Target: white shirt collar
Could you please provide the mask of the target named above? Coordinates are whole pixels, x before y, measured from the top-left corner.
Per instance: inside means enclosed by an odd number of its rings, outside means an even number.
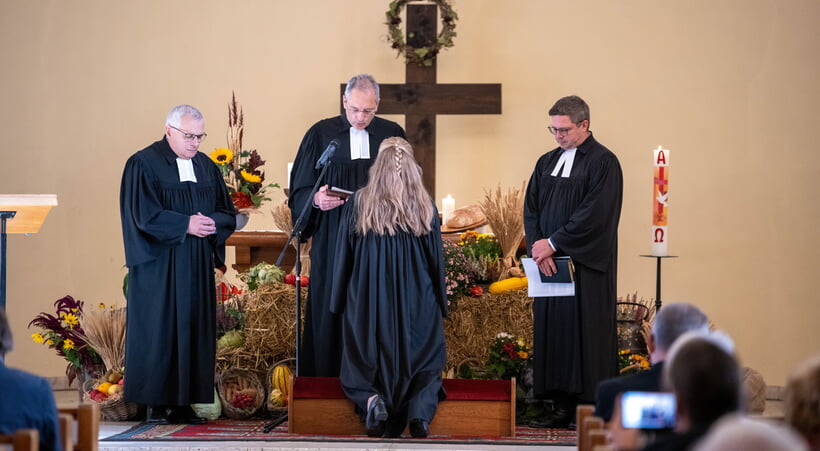
[[[181,182],[189,181],[197,183],[197,181],[193,166],[191,159],[186,159],[178,158],[176,159],[180,181]]]
[[[350,129],[350,156],[351,160],[360,159],[370,159],[369,144],[369,134],[365,129],[360,130],[352,127]]]

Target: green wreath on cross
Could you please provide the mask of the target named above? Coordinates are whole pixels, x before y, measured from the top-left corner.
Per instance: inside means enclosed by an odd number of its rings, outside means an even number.
[[[417,0],[394,0],[390,4],[386,14],[388,29],[388,41],[391,42],[391,47],[397,50],[399,56],[405,56],[407,64],[411,62],[423,66],[431,66],[440,50],[454,46],[453,39],[456,35],[455,30],[455,23],[458,17],[450,4],[445,0],[430,0],[438,6],[441,16],[442,28],[435,41],[425,47],[415,48],[406,44],[403,31],[400,27],[402,20],[400,16],[406,4]]]

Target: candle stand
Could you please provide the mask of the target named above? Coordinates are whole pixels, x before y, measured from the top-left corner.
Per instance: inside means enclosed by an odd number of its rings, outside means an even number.
[[[661,292],[661,265],[662,259],[667,258],[676,258],[679,256],[672,256],[640,255],[642,257],[655,258],[657,262],[656,267],[656,297],[655,299],[656,315],[662,307]]]

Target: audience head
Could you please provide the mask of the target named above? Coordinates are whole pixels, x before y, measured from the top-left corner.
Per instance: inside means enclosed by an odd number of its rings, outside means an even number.
[[[12,350],[13,346],[13,341],[10,326],[4,308],[0,307],[0,357],[2,357]]]
[[[812,448],[820,450],[820,353],[801,363],[790,374],[787,380],[785,399],[784,405],[785,409],[785,421],[808,441]]]
[[[798,451],[807,449],[806,445],[800,436],[787,427],[767,421],[753,419],[740,415],[727,415],[714,424],[707,435],[694,447],[695,451],[721,451],[732,450],[755,451],[779,451],[783,450]]]
[[[654,364],[664,360],[669,350],[677,339],[686,332],[693,331],[708,332],[709,324],[707,316],[696,306],[686,303],[671,303],[663,306],[654,318],[651,335],[647,344]]]
[[[724,414],[740,411],[742,403],[742,387],[741,370],[734,356],[734,345],[728,336],[720,332],[703,333],[694,331],[683,334],[671,347],[663,371],[663,385],[667,390],[676,393],[678,421],[676,429],[681,432],[697,428],[707,428]]]

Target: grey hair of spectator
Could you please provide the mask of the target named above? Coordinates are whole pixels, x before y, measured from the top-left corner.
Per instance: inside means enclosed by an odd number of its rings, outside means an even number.
[[[686,303],[671,303],[663,306],[656,315],[652,327],[652,332],[656,347],[662,350],[668,351],[677,338],[689,331],[695,331],[708,332],[709,326],[709,322],[707,317],[700,309],[693,305]]]
[[[190,105],[184,104],[183,105],[179,105],[172,108],[167,115],[165,124],[175,127],[179,127],[183,116],[189,116],[196,121],[203,121],[204,118],[201,112],[196,108]]]
[[[784,450],[797,451],[808,450],[807,444],[795,431],[782,424],[775,424],[770,421],[764,421],[737,414],[731,414],[725,416],[716,422],[705,437],[693,447],[695,451],[719,451],[732,450],[755,451],[779,451]]]
[[[344,93],[344,97],[347,99],[353,89],[358,89],[363,91],[372,89],[374,91],[377,103],[380,99],[380,91],[379,86],[374,77],[368,74],[360,74],[351,78],[347,84]]]
[[[10,325],[4,309],[0,306],[0,357],[2,357],[12,350],[13,346],[13,340]]]

